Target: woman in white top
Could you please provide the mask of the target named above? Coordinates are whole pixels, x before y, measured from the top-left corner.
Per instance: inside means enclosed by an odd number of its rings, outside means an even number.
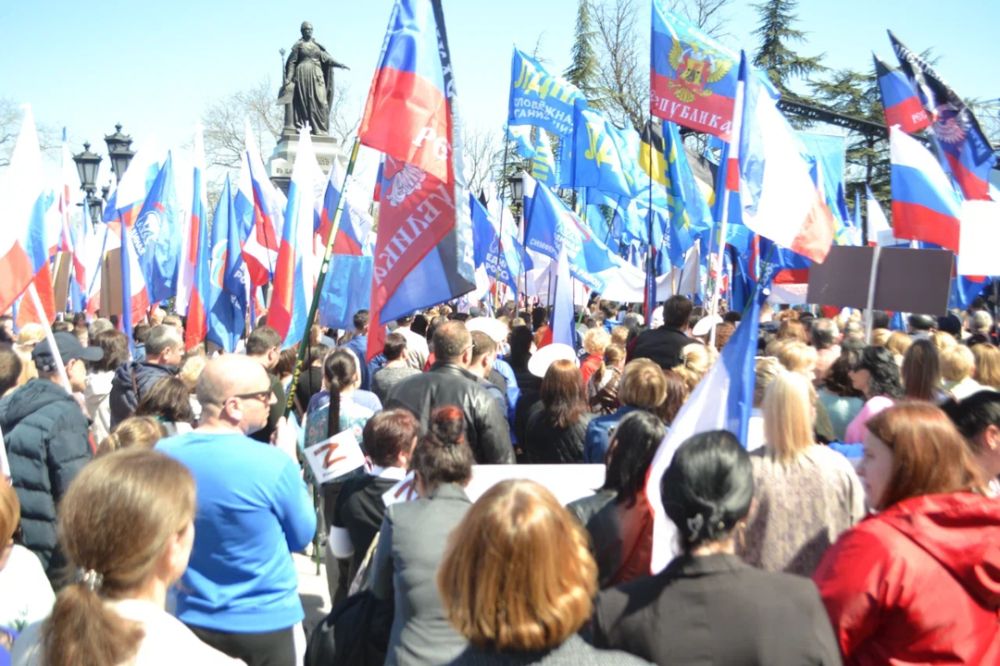
[[[193,478],[183,465],[158,452],[131,448],[101,457],[88,464],[72,483],[59,508],[59,538],[68,562],[77,571],[74,580],[60,591],[48,620],[29,626],[15,642],[12,663],[18,666],[26,664],[115,666],[121,664],[242,664],[204,644],[186,627],[164,610],[167,591],[186,569],[194,537],[195,492]]]
[[[42,566],[36,555],[25,547],[14,543],[14,537],[20,518],[20,505],[16,492],[0,473],[0,631],[21,632],[28,624],[45,618],[51,610],[54,598],[51,586]],[[0,646],[0,656],[4,652]]]

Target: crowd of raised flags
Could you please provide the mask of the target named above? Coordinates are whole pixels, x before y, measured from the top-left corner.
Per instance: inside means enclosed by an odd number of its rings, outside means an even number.
[[[209,224],[202,139],[197,131],[193,155],[141,149],[109,198],[102,223],[92,226],[72,204],[68,147],[63,148],[61,182],[55,188],[44,181],[32,115],[26,112],[5,183],[7,218],[0,245],[5,280],[0,285],[0,310],[17,309],[19,323],[52,318],[58,310],[119,311],[126,332],[155,304],[169,302],[188,319],[187,346],[207,341],[231,352],[262,313],[290,346],[303,338],[315,296],[320,324],[344,329],[357,309],[372,310],[368,356],[380,352],[382,323],[472,292],[471,300],[539,297],[564,321],[590,292],[651,307],[671,293],[688,293],[712,306],[721,297],[737,309],[748,307],[764,261],[774,265],[774,288],[803,283],[812,261],[823,261],[832,244],[922,243],[959,253],[964,202],[992,198],[988,178],[995,157],[970,109],[927,63],[889,33],[899,70],[874,57],[891,145],[892,228],[866,183],[864,202],[857,187],[851,212],[847,203],[843,139],[794,131],[777,107],[778,93],[743,53],[727,49],[656,1],[651,4],[650,118],[641,132],[618,126],[569,82],[517,48],[513,50],[507,124],[508,164],[527,160],[520,228],[516,225],[502,188],[495,202],[469,191],[462,162],[461,121],[440,3],[423,0],[396,2],[358,133],[358,142],[384,154],[376,187],[379,232],[373,236],[370,200],[337,164],[327,178],[319,168],[307,132],[303,130],[287,196],[271,183],[249,127],[237,179],[226,178]],[[118,250],[122,303],[101,303],[110,250]],[[53,261],[61,251],[71,263],[66,303],[55,303]],[[708,150],[699,158],[685,148],[682,130],[708,133]],[[982,276],[958,276],[954,292],[966,301],[986,283]],[[329,243],[335,269],[321,276],[321,260]],[[37,292],[44,314],[37,313],[28,285]],[[862,206],[866,212],[868,237],[861,239]]]

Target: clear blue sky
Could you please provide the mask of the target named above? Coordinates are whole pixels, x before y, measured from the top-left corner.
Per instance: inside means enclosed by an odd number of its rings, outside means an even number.
[[[154,134],[159,145],[186,144],[204,108],[215,99],[251,86],[267,75],[277,84],[280,70],[278,48],[288,49],[297,37],[301,20],[312,21],[317,39],[352,70],[337,76],[350,86],[355,113],[362,106],[384,36],[392,0],[274,2],[258,0],[181,0],[165,2],[38,0],[28,2],[11,0],[0,4],[0,41],[4,46],[0,66],[0,95],[32,104],[38,122],[52,127],[67,126],[75,153],[86,139],[104,151],[103,138],[120,121],[138,144]],[[1000,0],[954,0],[946,4],[927,0],[801,0],[798,27],[807,32],[808,42],[797,46],[804,54],[824,53],[830,67],[868,68],[872,49],[893,62],[885,28],[890,28],[916,51],[931,47],[940,59],[938,71],[963,97],[1000,98],[1000,58],[995,57],[996,29],[1000,22]],[[558,70],[568,64],[577,0],[443,0],[464,120],[471,127],[500,130],[506,113],[511,45],[516,44],[530,51],[541,36],[541,54]],[[757,19],[749,3],[736,0],[730,10],[728,46],[755,48],[751,32]],[[649,31],[649,0],[637,0],[637,23],[642,34]]]

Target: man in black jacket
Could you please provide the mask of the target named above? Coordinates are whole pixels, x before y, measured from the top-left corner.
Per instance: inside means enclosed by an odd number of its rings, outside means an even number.
[[[63,385],[57,374],[55,358],[47,340],[37,345],[32,354],[39,376],[17,389],[0,402],[0,422],[10,462],[12,482],[21,504],[23,544],[38,556],[51,580],[57,584],[64,559],[57,546],[56,521],[58,504],[76,474],[93,457],[88,436],[88,421],[80,406]],[[83,361],[96,361],[102,359],[103,351],[100,347],[83,347],[73,334],[65,332],[54,333],[57,349],[65,368],[72,391],[81,392],[85,389],[86,369]]]
[[[628,354],[628,361],[638,358],[649,358],[665,369],[671,369],[682,363],[682,349],[688,344],[699,342],[687,336],[693,304],[687,297],[676,295],[669,298],[663,305],[663,326],[645,331],[637,337]]]
[[[471,337],[463,322],[449,321],[440,325],[434,333],[432,345],[436,360],[434,366],[427,372],[405,378],[390,389],[385,404],[386,408],[402,407],[417,415],[425,432],[432,410],[439,406],[455,405],[463,410],[467,429],[467,440],[478,464],[512,463],[514,457],[505,415],[499,403],[477,383],[477,377],[468,371],[473,352]]]
[[[159,380],[176,374],[184,353],[184,347],[182,339],[174,326],[160,325],[150,328],[145,344],[145,358],[141,361],[131,361],[124,364],[117,369],[112,381],[112,387],[109,395],[110,423],[112,428],[133,414],[142,398]]]

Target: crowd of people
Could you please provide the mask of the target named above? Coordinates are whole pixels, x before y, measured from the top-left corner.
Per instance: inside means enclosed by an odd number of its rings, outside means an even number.
[[[0,317],[0,429],[4,442],[0,486],[0,651],[16,664],[360,664],[999,664],[1000,660],[1000,354],[996,327],[983,302],[940,318],[911,314],[906,331],[890,330],[888,314],[877,312],[867,333],[855,311],[822,318],[803,308],[762,311],[753,402],[746,442],[723,430],[696,434],[677,448],[662,479],[648,479],[652,461],[687,399],[740,324],[738,312],[711,318],[683,296],[665,301],[649,326],[630,308],[596,300],[578,314],[576,345],[553,343],[546,309],[457,312],[445,304],[392,323],[379,354],[367,359],[368,312],[356,313],[351,331],[311,330],[302,366],[263,317],[234,354],[184,346],[184,319],[156,308],[129,338],[106,319],[56,321],[51,332]],[[292,553],[310,550],[323,560],[333,611],[307,636]],[[305,461],[305,450],[347,431],[362,447],[365,464],[320,484]],[[476,465],[547,464],[554,482],[501,481],[479,496],[469,491]],[[646,488],[658,484],[663,510],[676,529],[675,557],[663,571],[651,575],[655,520]],[[571,464],[603,465],[603,484],[564,507],[552,491]],[[412,485],[414,499],[388,497],[402,484]]]

